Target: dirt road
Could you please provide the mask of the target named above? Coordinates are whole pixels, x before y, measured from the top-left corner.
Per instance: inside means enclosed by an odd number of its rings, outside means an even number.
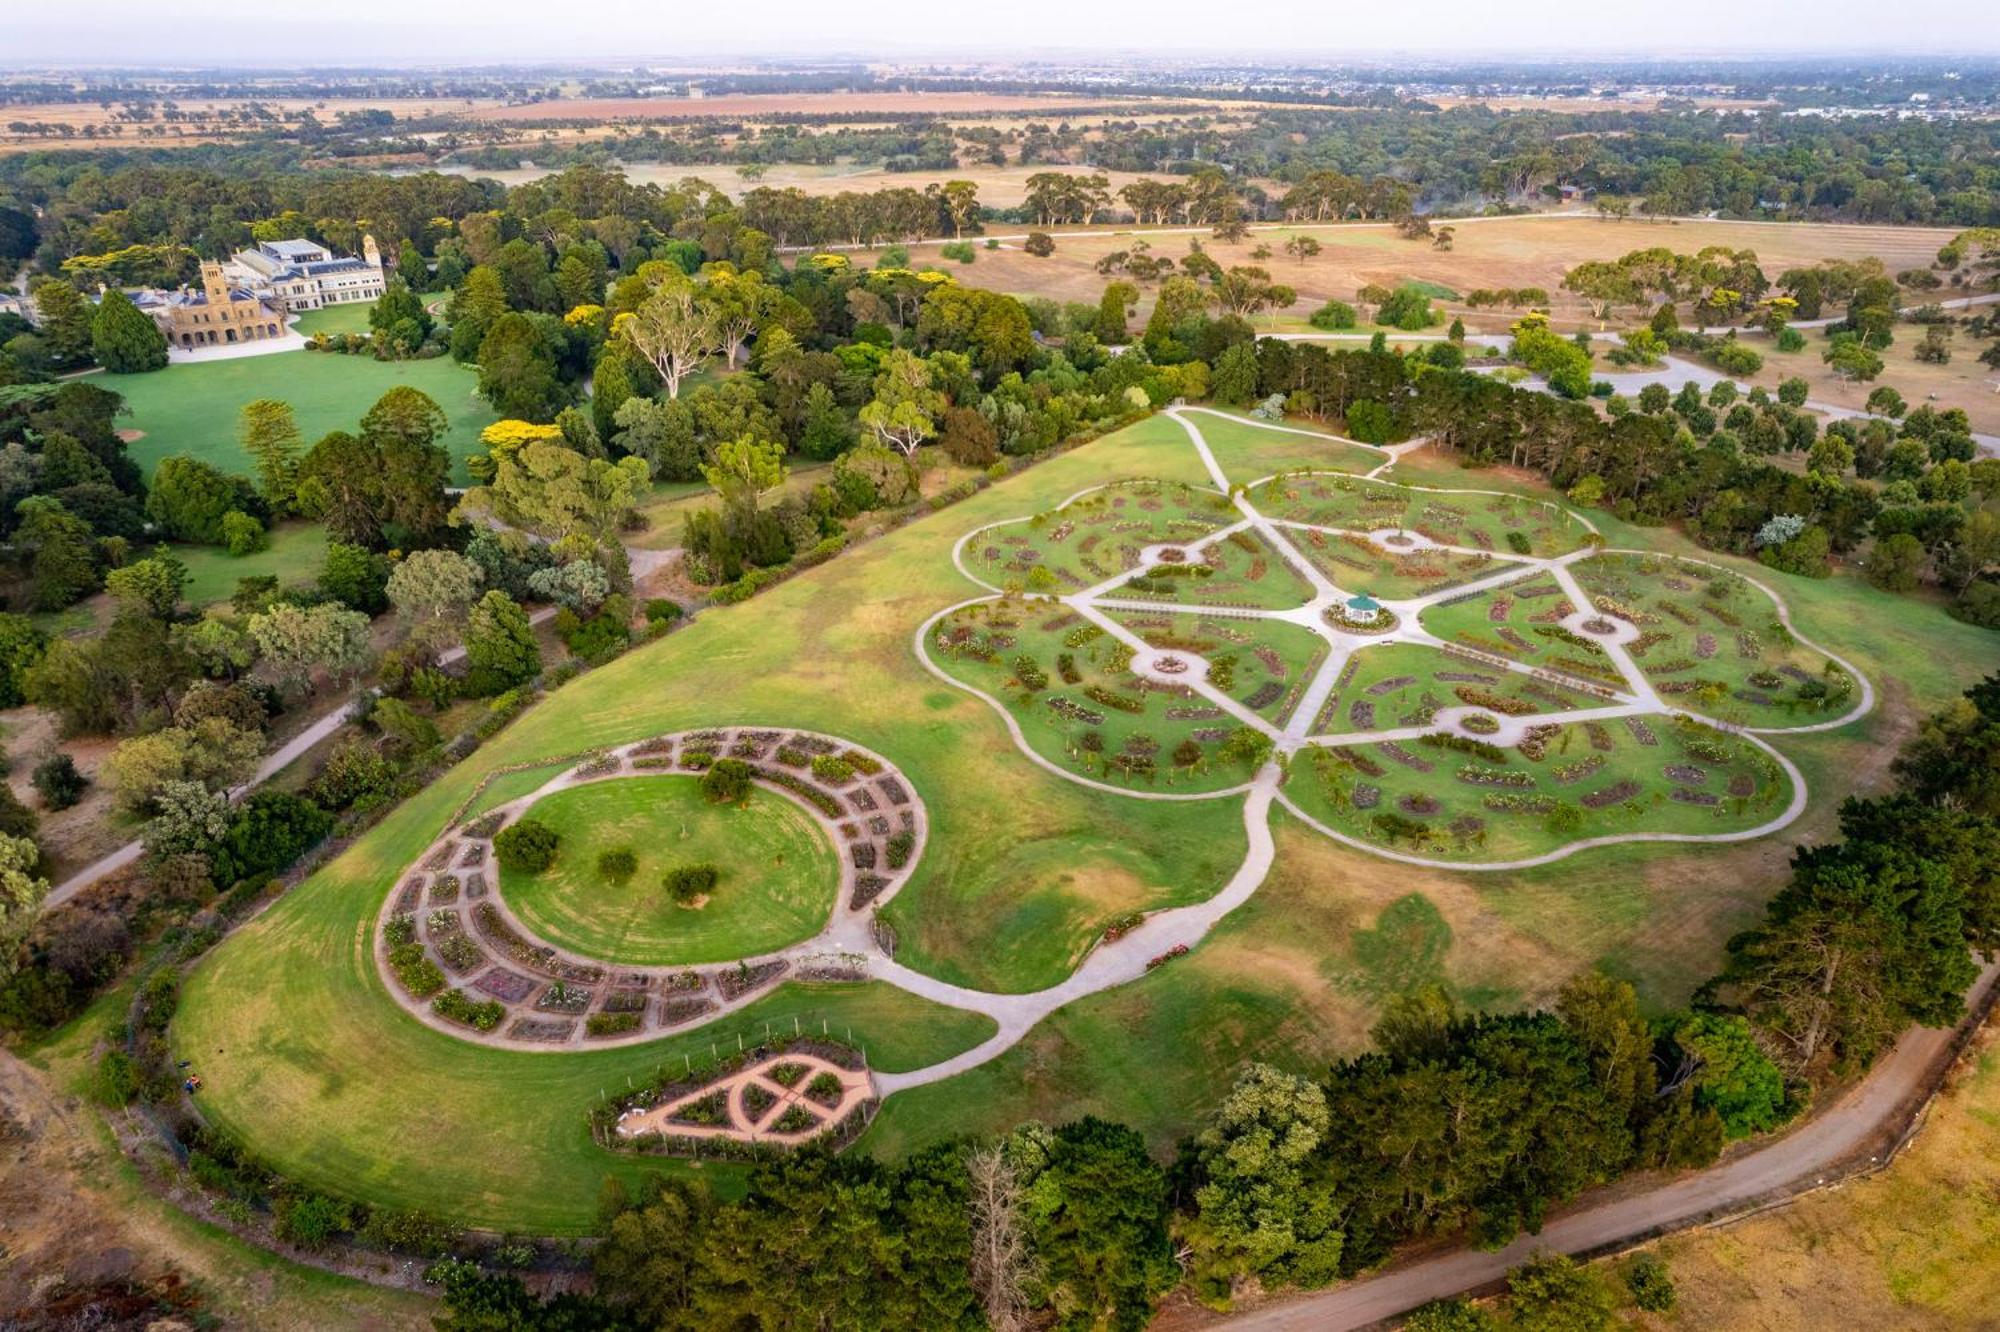
[[[1366,1328],[1428,1302],[1485,1287],[1538,1251],[1555,1250],[1575,1254],[1606,1248],[1715,1215],[1745,1209],[1817,1181],[1894,1129],[1956,1038],[1957,1029],[1909,1031],[1868,1077],[1804,1126],[1765,1147],[1637,1195],[1567,1213],[1550,1222],[1538,1236],[1524,1236],[1500,1251],[1456,1250],[1349,1284],[1332,1291],[1246,1314],[1224,1325],[1247,1332],[1330,1332]],[[1970,996],[1975,1010],[2000,977],[2000,963],[1986,969]]]

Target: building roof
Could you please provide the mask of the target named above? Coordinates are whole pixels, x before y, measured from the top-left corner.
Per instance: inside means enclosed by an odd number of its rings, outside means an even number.
[[[285,259],[296,260],[310,260],[321,254],[330,252],[327,248],[309,240],[301,239],[293,239],[261,243],[260,248]]]

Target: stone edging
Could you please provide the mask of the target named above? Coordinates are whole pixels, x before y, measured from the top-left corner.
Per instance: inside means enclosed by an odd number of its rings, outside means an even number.
[[[653,737],[591,756],[531,792],[451,827],[403,872],[378,913],[373,950],[384,985],[405,1012],[434,1029],[491,1047],[548,1052],[636,1045],[706,1024],[760,997],[782,978],[863,979],[874,944],[874,912],[901,890],[921,858],[928,832],[927,811],[911,783],[894,765],[868,749],[833,737],[794,728],[727,726]],[[811,938],[778,950],[721,963],[633,966],[557,948],[537,936],[506,905],[499,893],[491,838],[549,793],[598,781],[670,777],[694,781],[700,770],[680,766],[682,755],[695,749],[751,763],[754,785],[794,803],[814,821],[840,858],[839,894],[825,926]],[[390,922],[407,915],[426,954],[457,990],[474,1003],[497,1002],[505,1010],[498,1025],[483,1032],[439,1015],[428,1000],[411,996],[388,965]],[[835,787],[812,777],[808,766],[781,765],[775,756],[788,747],[813,755],[852,755],[873,768]],[[607,1012],[638,1014],[637,1027],[606,1036],[588,1035],[587,1018]],[[470,942],[477,958],[451,967],[441,949],[457,938]],[[902,831],[915,837],[902,866],[890,868],[888,842]],[[554,1010],[543,1007],[559,986],[580,996]],[[831,817],[816,801],[836,802],[843,816]],[[429,922],[440,911],[449,916],[438,929]]]

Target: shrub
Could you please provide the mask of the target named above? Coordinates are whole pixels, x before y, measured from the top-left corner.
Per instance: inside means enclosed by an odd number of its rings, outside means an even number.
[[[607,1036],[636,1030],[640,1027],[642,1014],[635,1012],[598,1012],[586,1018],[586,1032],[592,1036]]]
[[[915,834],[908,829],[899,831],[890,837],[886,844],[887,866],[891,869],[901,869],[907,864],[915,845]]]
[[[651,598],[646,601],[644,609],[645,617],[649,624],[669,624],[675,622],[683,616],[683,609],[677,602],[664,598]]]
[[[1038,231],[1029,233],[1024,243],[1024,251],[1033,257],[1047,257],[1053,254],[1056,248],[1054,238],[1047,233]]]
[[[66,753],[54,753],[45,758],[34,768],[31,780],[34,787],[48,809],[52,811],[65,809],[75,805],[88,785],[88,781],[76,767],[72,758]]]
[[[711,863],[697,863],[674,867],[663,878],[663,886],[676,901],[685,905],[691,903],[714,889],[720,880],[719,868]]]
[[[1325,330],[1341,330],[1355,328],[1357,320],[1355,308],[1348,303],[1336,300],[1328,300],[1310,315],[1308,321],[1313,327]]]
[[[636,853],[631,848],[620,847],[601,852],[597,861],[597,870],[601,878],[621,885],[631,878],[637,868]]]
[[[483,1032],[493,1030],[505,1015],[505,1007],[496,1001],[473,1002],[460,990],[449,990],[440,994],[433,1000],[432,1009],[441,1016]]]
[[[1725,340],[1715,345],[1710,354],[1710,359],[1717,368],[1729,374],[1747,376],[1756,374],[1762,367],[1763,359],[1761,355],[1743,343],[1732,340]]]
[[[281,1197],[274,1206],[279,1236],[307,1251],[322,1249],[338,1234],[353,1228],[352,1210],[348,1204],[315,1193],[299,1196]]]
[[[1642,1311],[1656,1313],[1670,1312],[1675,1306],[1677,1293],[1666,1263],[1655,1254],[1642,1254],[1635,1258],[1625,1271],[1624,1278],[1635,1305]]]
[[[855,773],[854,765],[846,759],[833,755],[820,755],[813,758],[810,765],[814,778],[830,785],[839,785],[851,780]]]
[[[722,758],[715,761],[704,774],[700,782],[702,792],[712,801],[718,803],[733,803],[741,801],[748,793],[752,774],[748,764],[738,759]]]
[[[222,542],[228,554],[240,557],[265,549],[269,543],[265,528],[257,519],[239,510],[231,510],[223,515],[221,522]]]
[[[494,847],[497,858],[503,867],[538,874],[554,862],[561,836],[551,827],[532,818],[524,818],[499,833],[494,839]]]

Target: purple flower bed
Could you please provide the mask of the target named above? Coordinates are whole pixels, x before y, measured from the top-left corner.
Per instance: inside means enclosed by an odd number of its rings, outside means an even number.
[[[1427,817],[1438,813],[1442,807],[1439,801],[1427,794],[1405,794],[1397,800],[1397,806],[1404,814],[1419,817]]]
[[[1690,790],[1676,786],[1669,793],[1672,800],[1680,803],[1699,806],[1716,806],[1720,798],[1712,793]]]
[[[770,983],[787,970],[789,964],[780,958],[753,967],[741,966],[733,970],[727,969],[717,972],[715,976],[717,987],[725,999],[732,1000]]]
[[[1709,775],[1701,768],[1687,765],[1669,764],[1663,770],[1666,776],[1673,781],[1690,786],[1699,786],[1705,784]]]
[[[1352,793],[1352,805],[1357,810],[1369,810],[1378,807],[1382,793],[1379,787],[1366,784],[1357,784]]]
[[[1717,651],[1717,638],[1711,633],[1702,633],[1697,635],[1695,647],[1695,654],[1698,659],[1705,660],[1714,657]]]
[[[1371,697],[1379,697],[1394,692],[1417,682],[1417,677],[1407,675],[1389,678],[1368,686],[1364,692]]]
[[[523,1000],[537,988],[538,982],[530,978],[497,966],[490,969],[474,982],[474,988],[506,1003],[516,1003]]]
[[[1275,682],[1265,682],[1245,700],[1245,706],[1253,710],[1261,710],[1276,702],[1284,696],[1285,691],[1283,686]]]
[[[1644,746],[1655,746],[1658,742],[1655,735],[1641,718],[1634,716],[1629,716],[1622,719],[1625,726],[1636,741]]]
[[[1394,742],[1386,742],[1379,746],[1380,751],[1401,764],[1414,770],[1425,773],[1435,771],[1433,763],[1411,752]]]
[[[1372,703],[1359,700],[1350,705],[1349,714],[1352,724],[1361,729],[1372,729],[1375,724],[1375,709]]]

